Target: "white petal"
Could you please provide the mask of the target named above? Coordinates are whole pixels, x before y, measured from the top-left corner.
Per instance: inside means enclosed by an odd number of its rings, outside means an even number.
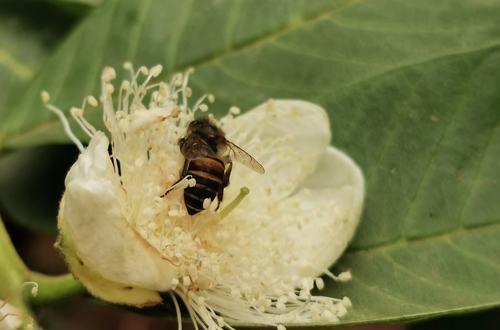
[[[21,328],[23,321],[21,311],[15,307],[8,303],[0,299],[0,330],[16,330]]]
[[[231,185],[228,189],[228,196],[235,194],[241,186],[250,187],[251,195],[258,194],[265,194],[274,199],[278,200],[289,195],[299,186],[302,181],[314,171],[316,165],[330,141],[331,136],[328,117],[324,109],[317,105],[308,102],[297,100],[271,100],[262,104],[229,122],[225,126],[228,138],[250,153],[265,167],[266,173],[262,175],[257,174],[236,163],[234,165],[234,173],[231,177]]]
[[[278,212],[287,224],[285,228],[297,244],[291,244],[289,252],[299,260],[299,272],[301,276],[317,276],[332,265],[340,256],[352,238],[361,216],[364,194],[364,180],[361,170],[346,154],[332,147],[328,147],[314,174],[305,181],[299,191],[278,205]]]
[[[74,244],[78,258],[89,268],[95,271],[106,279],[132,286],[156,290],[169,290],[171,281],[177,275],[174,266],[164,258],[128,224],[125,214],[124,196],[125,192],[120,188],[118,176],[114,172],[108,152],[109,141],[103,133],[97,133],[71,169],[66,179],[66,189],[60,211],[59,221],[64,222],[61,226]]]
[[[66,261],[72,273],[86,288],[92,295],[109,302],[135,306],[138,307],[152,306],[162,302],[162,298],[156,291],[142,288],[135,287],[125,284],[111,281],[104,278],[98,273],[86,266],[76,254],[74,243],[70,239],[66,232],[64,225],[64,221],[59,221],[60,235],[56,245],[63,254]],[[65,203],[64,198],[60,203]]]

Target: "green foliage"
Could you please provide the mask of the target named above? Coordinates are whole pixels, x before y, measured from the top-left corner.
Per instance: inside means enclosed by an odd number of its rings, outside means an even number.
[[[500,183],[500,92],[500,2],[491,0],[391,1],[269,1],[259,0],[219,1],[109,0],[93,11],[50,57],[20,97],[0,105],[0,149],[67,141],[56,118],[41,107],[39,91],[47,88],[57,104],[67,108],[78,103],[87,94],[97,92],[99,72],[104,65],[121,66],[122,61],[131,60],[137,65],[165,64],[167,74],[193,66],[197,70],[191,81],[197,91],[212,92],[217,96],[216,109],[220,113],[234,104],[246,109],[270,98],[300,98],[321,104],[329,111],[333,134],[332,143],[347,151],[361,165],[367,180],[367,199],[362,224],[354,243],[336,268],[353,270],[353,282],[329,285],[326,294],[350,297],[355,307],[344,323],[352,324],[408,320],[477,310],[500,305],[500,205],[499,201]]]

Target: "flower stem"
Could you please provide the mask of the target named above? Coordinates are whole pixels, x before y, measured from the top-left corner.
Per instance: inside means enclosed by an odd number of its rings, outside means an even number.
[[[12,283],[19,284],[23,282],[23,277],[27,270],[23,262],[17,253],[3,223],[2,219],[0,217],[0,283],[3,285],[0,285],[0,295],[6,294],[2,288]]]
[[[29,302],[38,305],[53,302],[74,295],[79,294],[83,292],[83,288],[79,282],[73,278],[71,274],[56,276],[51,276],[29,271],[15,249],[7,231],[1,218],[0,219],[0,300],[17,307],[23,315],[20,315],[27,320],[32,318],[29,306]],[[26,288],[32,282],[36,282],[38,290],[36,295],[31,294]],[[38,329],[37,325],[33,324],[33,329]],[[23,329],[29,326],[27,323]]]
[[[29,279],[39,284],[37,296],[29,296],[29,301],[35,305],[42,305],[58,301],[68,297],[80,294],[85,291],[82,285],[70,274],[55,276],[50,276],[34,272],[29,272]]]
[[[17,253],[10,238],[1,218],[0,219],[0,298],[1,300],[18,308],[24,319],[26,319],[31,317],[29,309],[26,303],[22,297],[23,281],[24,283],[27,271],[26,267]],[[37,329],[36,325],[34,328]]]

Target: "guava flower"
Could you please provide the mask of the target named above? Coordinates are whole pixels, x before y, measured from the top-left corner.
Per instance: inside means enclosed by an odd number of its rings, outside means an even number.
[[[20,328],[23,324],[23,320],[21,316],[21,312],[16,308],[7,302],[0,299],[0,330],[16,330]]]
[[[60,116],[67,133],[82,152],[67,174],[58,217],[60,236],[58,244],[72,272],[93,295],[109,302],[137,306],[152,306],[162,302],[161,292],[170,292],[180,319],[177,297],[181,298],[197,328],[210,329],[232,328],[230,324],[246,323],[273,325],[283,330],[285,324],[335,322],[346,313],[351,304],[349,298],[338,299],[311,294],[312,289],[323,289],[322,273],[340,281],[350,279],[349,271],[336,276],[327,270],[339,257],[352,237],[359,220],[364,196],[364,181],[361,171],[346,154],[330,146],[330,127],[327,114],[320,106],[297,100],[271,100],[241,115],[238,108],[232,106],[227,115],[219,119],[209,114],[208,118],[225,132],[227,138],[248,152],[264,166],[265,174],[259,174],[236,162],[221,205],[217,208],[218,201],[206,199],[203,204],[204,210],[192,216],[187,213],[183,197],[184,188],[197,184],[192,177],[179,178],[184,161],[177,142],[186,134],[187,125],[198,115],[207,111],[214,99],[213,95],[204,95],[195,102],[189,102],[192,92],[188,84],[189,72],[174,75],[170,82],[152,82],[161,72],[161,65],[135,71],[129,62],[123,66],[132,76],[115,89],[112,83],[117,74],[110,67],[103,69],[100,102],[91,96],[87,97],[80,108],[71,108],[71,114],[90,140],[86,148],[73,133],[61,110],[52,105],[48,92],[42,92],[42,98],[48,108]],[[99,107],[99,102],[103,109],[102,117],[108,134],[98,130],[83,117],[86,106]]]
[[[0,300],[0,330],[17,330],[23,327],[28,329],[33,328],[33,319],[23,311],[17,308],[8,302],[10,297],[5,298]],[[21,284],[21,286],[15,291],[12,293],[18,294],[27,286],[31,286],[30,294],[35,297],[38,293],[38,284],[35,282],[29,281]]]

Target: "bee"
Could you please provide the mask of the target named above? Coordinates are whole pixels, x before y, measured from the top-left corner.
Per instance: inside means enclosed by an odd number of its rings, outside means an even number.
[[[208,118],[208,117],[192,120],[188,126],[186,134],[178,142],[181,152],[185,159],[182,171],[180,176],[181,180],[187,176],[193,177],[196,181],[196,185],[192,187],[188,187],[184,189],[184,202],[189,215],[193,215],[198,213],[204,209],[204,203],[207,198],[212,202],[217,196],[219,205],[223,198],[224,188],[228,186],[232,167],[232,160],[237,161],[257,172],[261,174],[265,172],[264,167],[248,153],[230,141],[225,138],[225,133]]]

